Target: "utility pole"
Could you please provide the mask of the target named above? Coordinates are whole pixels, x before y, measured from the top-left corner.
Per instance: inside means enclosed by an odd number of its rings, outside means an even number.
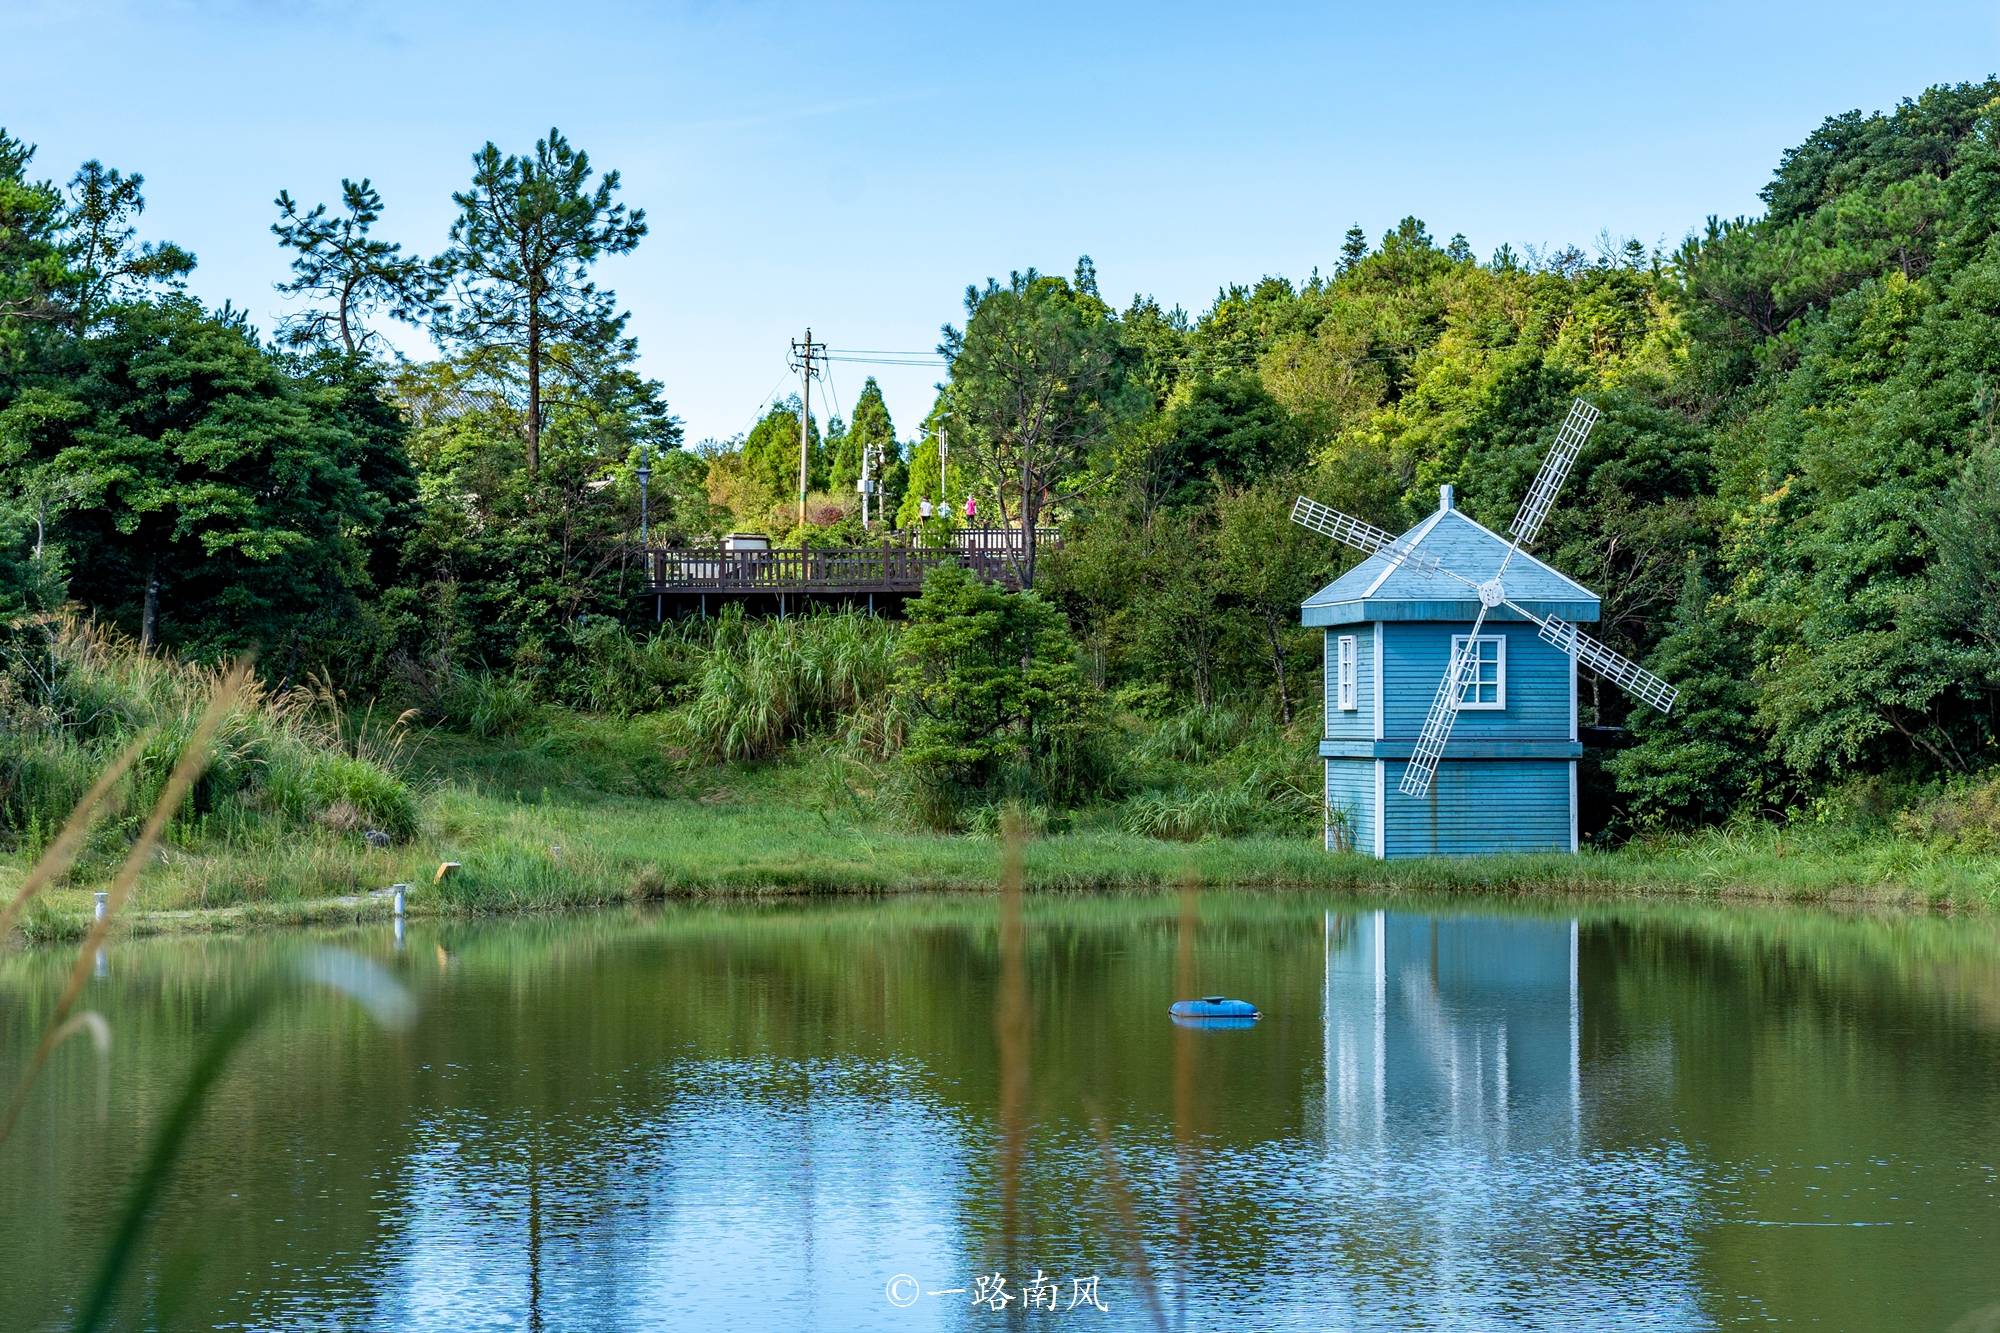
[[[795,339],[792,343],[792,367],[800,372],[802,381],[800,432],[800,460],[797,507],[797,523],[803,528],[806,518],[806,501],[809,477],[810,439],[810,386],[813,376],[820,372],[826,356],[826,344],[814,342],[808,326],[803,342]]]
[[[873,450],[873,441],[864,441],[861,448],[859,489],[860,495],[861,515],[865,532],[872,530],[870,517],[871,473],[870,467]]]

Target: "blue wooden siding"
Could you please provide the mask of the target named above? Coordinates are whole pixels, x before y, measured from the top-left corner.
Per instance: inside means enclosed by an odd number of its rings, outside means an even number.
[[[1372,855],[1376,846],[1375,775],[1376,763],[1371,760],[1327,760],[1325,766],[1328,819],[1327,848],[1335,850],[1337,833],[1334,816],[1344,814],[1355,850]]]
[[[1505,637],[1505,710],[1463,710],[1456,719],[1452,740],[1569,740],[1571,733],[1570,658],[1540,638],[1532,624],[1489,621],[1481,633]],[[1439,683],[1449,665],[1453,636],[1470,632],[1470,623],[1390,622],[1381,626],[1384,642],[1384,734],[1391,739],[1414,739],[1419,733]]]
[[[1326,721],[1324,734],[1327,739],[1372,740],[1375,736],[1375,696],[1374,625],[1358,625],[1339,630],[1329,630],[1325,638],[1324,714]],[[1357,708],[1351,712],[1338,709],[1338,643],[1343,635],[1351,635],[1356,641]]]
[[[1397,791],[1404,764],[1393,759],[1386,764],[1386,825],[1385,852],[1386,856],[1461,855],[1503,851],[1551,850],[1568,851],[1572,849],[1571,766],[1570,760],[1453,760],[1447,757],[1437,770],[1429,795],[1419,801]],[[1461,714],[1461,725],[1477,714]]]

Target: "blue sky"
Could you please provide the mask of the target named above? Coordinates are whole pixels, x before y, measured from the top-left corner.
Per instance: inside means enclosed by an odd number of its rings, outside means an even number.
[[[1408,212],[1488,253],[1499,243],[1590,246],[1601,230],[1671,245],[1707,214],[1750,212],[1780,153],[1838,110],[1883,108],[1931,83],[1980,78],[2000,67],[2000,6],[1746,3],[1701,6],[1513,5],[1014,4],[967,12],[949,5],[271,3],[0,0],[0,125],[40,145],[39,169],[65,178],[87,156],[147,176],[147,232],[197,252],[196,293],[248,307],[267,331],[285,308],[270,288],[285,268],[267,228],[281,186],[306,200],[333,199],[341,176],[371,176],[388,204],[382,232],[426,253],[440,248],[473,151],[487,140],[522,151],[552,124],[624,178],[626,199],[646,208],[653,232],[636,254],[604,263],[601,276],[630,306],[647,373],[661,379],[692,440],[743,431],[771,392],[786,393],[786,344],[807,325],[834,347],[929,351],[970,283],[1028,265],[1066,274],[1086,251],[1115,304],[1143,291],[1198,312],[1224,283],[1330,267],[1351,221],[1377,235]],[[907,435],[928,405],[936,370],[881,370],[894,419]],[[850,408],[867,368],[834,366],[834,399]]]

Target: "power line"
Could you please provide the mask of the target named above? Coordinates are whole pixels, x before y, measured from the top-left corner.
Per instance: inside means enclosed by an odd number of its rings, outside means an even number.
[[[942,355],[934,351],[908,351],[880,349],[830,348],[829,353],[833,355],[883,356],[906,357],[922,357],[934,359],[942,359]]]
[[[743,426],[732,438],[746,438],[750,430],[763,415],[774,400],[779,388],[792,372],[788,366],[773,383]]]

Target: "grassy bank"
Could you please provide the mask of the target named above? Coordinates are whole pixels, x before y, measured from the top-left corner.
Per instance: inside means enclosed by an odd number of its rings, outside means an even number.
[[[767,762],[707,765],[676,758],[651,723],[566,718],[523,739],[484,741],[437,731],[413,740],[407,766],[423,807],[418,833],[399,845],[376,849],[351,830],[323,826],[185,837],[163,848],[140,884],[132,928],[163,930],[382,917],[387,903],[365,896],[395,881],[411,883],[410,911],[420,915],[527,911],[708,895],[990,890],[998,880],[1000,847],[993,835],[915,832],[883,810],[866,772],[827,750]],[[1029,887],[1045,891],[1145,888],[1187,880],[1397,894],[1453,894],[1724,897],[1981,909],[2000,907],[2000,858],[1952,851],[1907,836],[1853,829],[1719,831],[1595,852],[1383,864],[1358,855],[1326,855],[1310,835],[1259,834],[1181,842],[1135,834],[1116,808],[1081,816],[1030,843],[1026,868]],[[89,919],[91,868],[88,862],[67,886],[42,895],[23,924],[34,938],[73,937]],[[0,893],[26,864],[18,854],[0,872]],[[432,877],[443,860],[462,865],[440,885]]]
[[[514,912],[713,895],[991,890],[999,879],[998,794],[993,787],[958,799],[943,830],[898,754],[889,627],[864,617],[829,615],[665,635],[591,667],[597,715],[549,705],[546,683],[443,668],[405,680],[406,710],[353,703],[324,683],[273,689],[250,679],[214,719],[207,768],[168,803],[120,928],[158,930],[381,917],[389,908],[374,893],[403,881],[415,915]],[[2000,785],[1972,785],[1896,809],[1864,800],[1792,825],[1755,824],[1588,853],[1395,863],[1321,852],[1310,721],[1288,732],[1256,707],[1181,708],[1136,696],[1094,723],[1109,775],[1082,803],[1040,805],[1032,764],[1012,775],[1029,795],[1026,884],[1037,891],[1141,889],[1185,882],[1414,894],[1711,896],[1991,909],[2000,903]],[[92,892],[110,882],[222,680],[219,673],[150,656],[67,621],[0,676],[0,902],[5,904],[97,774],[119,774],[70,874],[27,902],[20,926],[33,938],[73,937],[89,923]]]

